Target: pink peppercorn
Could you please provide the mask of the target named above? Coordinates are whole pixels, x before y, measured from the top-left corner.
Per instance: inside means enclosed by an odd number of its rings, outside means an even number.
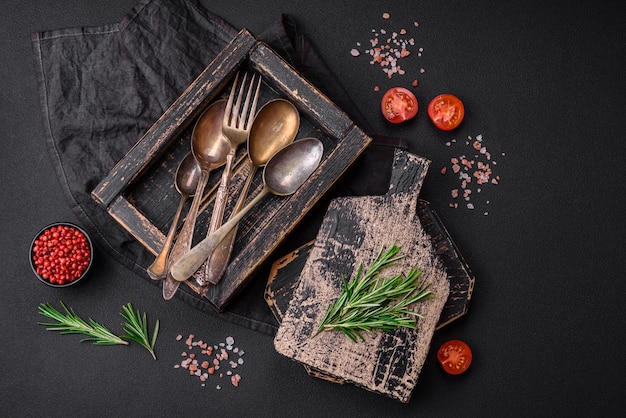
[[[38,276],[48,283],[59,286],[70,284],[82,276],[88,268],[92,258],[90,242],[86,235],[74,226],[68,225],[53,225],[43,230],[34,240],[31,253],[33,269]]]

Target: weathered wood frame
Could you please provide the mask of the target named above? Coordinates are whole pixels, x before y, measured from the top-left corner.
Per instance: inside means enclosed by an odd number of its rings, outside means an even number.
[[[306,80],[268,46],[243,29],[180,96],[92,191],[92,198],[99,204],[125,229],[153,254],[158,254],[165,240],[165,234],[138,208],[128,190],[131,185],[139,183],[148,169],[161,161],[171,146],[180,142],[180,137],[211,102],[218,98],[237,70],[246,65],[248,69],[261,74],[265,83],[281,96],[293,102],[304,117],[310,120],[323,138],[325,150],[321,165],[293,196],[270,199],[259,209],[265,218],[261,224],[244,226],[243,242],[236,243],[233,258],[220,283],[210,287],[205,296],[219,310],[223,310],[240,289],[252,278],[253,274],[287,235],[365,149],[371,140],[349,117],[314,86]]]

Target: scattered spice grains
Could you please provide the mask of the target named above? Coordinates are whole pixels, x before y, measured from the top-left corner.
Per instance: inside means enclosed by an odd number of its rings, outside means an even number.
[[[189,375],[200,380],[202,387],[206,386],[206,382],[210,379],[219,379],[220,383],[216,384],[215,388],[219,390],[222,389],[222,381],[227,379],[233,387],[238,387],[241,380],[241,375],[234,370],[244,364],[243,356],[245,351],[234,345],[236,340],[231,336],[227,337],[225,341],[218,344],[212,345],[202,340],[196,339],[194,334],[190,334],[184,342],[186,350],[181,353],[182,361],[174,365],[174,368],[179,368],[188,371]],[[175,339],[182,342],[183,336],[179,334]]]
[[[450,194],[451,200],[448,207],[455,208],[463,207],[472,210],[478,209],[476,199],[472,199],[485,191],[487,187],[494,186],[500,184],[500,176],[494,173],[494,168],[498,164],[484,143],[482,133],[473,138],[470,136],[464,141],[465,145],[464,152],[459,155],[450,158],[450,166],[444,166],[440,171],[441,175],[446,175],[449,168],[459,182],[458,186],[451,189]],[[454,139],[450,141],[446,142],[446,146],[450,147],[464,144]],[[490,200],[481,200],[480,202],[486,205],[490,205]],[[489,212],[483,209],[483,215],[487,216]],[[501,156],[505,156],[504,151]]]
[[[394,29],[390,29],[388,26],[391,21],[391,15],[385,11],[382,15],[386,28],[375,28],[371,30],[372,35],[363,51],[365,55],[370,58],[369,65],[378,65],[390,80],[395,75],[405,75],[406,71],[401,64],[401,60],[411,55],[416,44],[415,39],[406,28]],[[356,46],[350,50],[350,54],[354,57],[360,57],[363,46],[361,42],[356,42]],[[417,56],[422,56],[424,49],[420,46],[417,50]],[[415,79],[412,84],[415,88],[419,82]],[[412,26],[415,28],[419,26],[418,22],[413,22]],[[420,75],[425,72],[425,68],[419,68]]]

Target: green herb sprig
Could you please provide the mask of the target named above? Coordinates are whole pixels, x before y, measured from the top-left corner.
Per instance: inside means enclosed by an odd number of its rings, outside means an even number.
[[[416,268],[411,268],[407,274],[398,274],[386,279],[379,273],[404,257],[398,254],[401,248],[394,245],[386,251],[383,245],[370,268],[363,272],[363,264],[360,264],[354,279],[348,282],[345,276],[342,276],[343,288],[338,298],[330,304],[315,334],[325,330],[339,330],[346,334],[352,341],[364,340],[362,332],[374,333],[376,329],[388,332],[401,327],[416,328],[416,317],[424,317],[420,314],[410,309],[410,305],[433,298],[432,293],[429,289],[430,285],[423,282],[420,278],[422,272]]]
[[[80,341],[92,341],[94,345],[128,345],[129,343],[111,332],[107,327],[98,323],[90,318],[86,321],[76,315],[73,309],[66,307],[61,301],[61,305],[65,311],[65,314],[59,311],[51,305],[44,303],[40,304],[39,309],[40,314],[57,322],[54,323],[46,322],[40,322],[37,324],[46,326],[46,330],[55,331],[60,331],[61,334],[83,334],[89,336]]]
[[[80,341],[92,341],[94,345],[127,345],[130,343],[122,338],[126,338],[136,342],[149,351],[155,361],[156,357],[154,349],[159,329],[159,322],[157,319],[151,339],[148,330],[148,324],[146,314],[142,314],[133,308],[131,302],[124,306],[121,315],[127,321],[122,325],[126,334],[121,337],[116,335],[105,326],[97,322],[90,318],[86,321],[79,317],[72,308],[68,308],[61,302],[63,308],[65,313],[60,312],[50,304],[45,303],[39,304],[39,314],[57,322],[38,322],[39,325],[46,326],[46,330],[55,331],[60,331],[61,334],[83,334],[89,336]]]
[[[156,360],[156,357],[154,349],[159,329],[159,321],[157,320],[153,331],[152,338],[149,338],[148,325],[146,314],[141,315],[139,311],[133,309],[131,303],[129,303],[123,307],[122,317],[128,321],[122,325],[126,333],[125,337],[135,341],[151,353],[152,357]]]

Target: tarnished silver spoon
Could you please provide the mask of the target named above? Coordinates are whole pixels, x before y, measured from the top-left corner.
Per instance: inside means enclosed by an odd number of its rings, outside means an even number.
[[[185,281],[204,263],[224,238],[255,205],[264,197],[270,193],[279,196],[287,196],[293,194],[309,177],[319,166],[323,153],[323,146],[321,141],[315,138],[306,138],[292,143],[282,149],[272,157],[264,168],[263,177],[264,186],[261,192],[240,211],[209,236],[200,242],[171,266],[170,273],[173,278],[178,281]]]
[[[201,172],[193,200],[182,229],[169,256],[167,269],[191,248],[198,211],[202,198],[204,189],[208,181],[211,170],[224,164],[231,148],[230,143],[222,134],[222,121],[226,104],[225,100],[219,100],[210,105],[198,119],[192,132],[191,144],[194,157],[201,168]],[[180,281],[174,279],[168,270],[163,286],[163,297],[167,300],[172,298],[180,285]]]
[[[166,266],[167,259],[172,245],[182,211],[188,198],[194,196],[200,176],[201,170],[192,153],[190,152],[180,162],[175,174],[174,179],[175,188],[181,196],[180,201],[162,249],[151,265],[147,269],[148,275],[154,280],[161,280],[165,278],[167,273]]]

